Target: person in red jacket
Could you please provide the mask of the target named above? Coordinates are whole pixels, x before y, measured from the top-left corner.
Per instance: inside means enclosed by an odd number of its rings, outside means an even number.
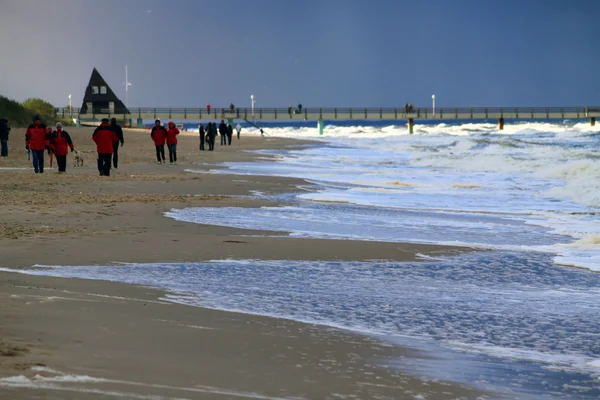
[[[61,123],[59,121],[56,125],[56,130],[54,130],[50,136],[50,146],[52,150],[56,156],[58,167],[58,172],[62,173],[66,172],[66,164],[67,160],[68,150],[70,147],[71,152],[74,151],[74,146],[71,138],[68,132],[64,131]]]
[[[157,119],[154,126],[151,131],[151,138],[153,139],[156,149],[157,164],[165,163],[165,157],[164,146],[166,141],[167,135],[167,130],[161,124],[161,120]]]
[[[33,123],[26,129],[26,149],[32,153],[33,165],[35,173],[44,173],[44,150],[49,149],[49,136],[46,127],[43,123],[38,115],[33,116]]]
[[[101,176],[110,176],[110,172],[113,150],[113,145],[119,140],[115,132],[111,127],[108,118],[103,118],[101,125],[96,128],[92,136],[93,139],[97,146],[98,160],[98,169]]]
[[[178,141],[176,136],[180,133],[173,122],[168,122],[167,137],[166,141],[169,153],[169,157],[171,165],[177,165],[177,158],[176,149]]]

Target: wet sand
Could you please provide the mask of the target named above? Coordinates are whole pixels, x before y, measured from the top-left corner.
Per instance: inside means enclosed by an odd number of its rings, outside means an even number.
[[[334,329],[285,320],[189,307],[160,300],[164,293],[158,290],[108,282],[52,278],[0,272],[0,377],[26,376],[20,380],[0,382],[0,398],[38,398],[83,399],[104,398],[102,392],[115,392],[113,397],[138,398],[154,395],[169,398],[269,398],[380,398],[401,399],[424,395],[429,399],[476,398],[478,392],[461,386],[417,378],[379,366],[396,357],[419,357],[414,351],[386,345],[364,337]],[[8,159],[0,159],[0,267],[26,268],[36,264],[57,265],[91,265],[115,262],[188,262],[229,258],[333,260],[414,260],[417,253],[430,255],[455,254],[465,249],[426,245],[290,238],[280,232],[253,231],[180,222],[162,216],[171,208],[214,206],[258,207],[269,203],[238,197],[256,190],[267,193],[293,192],[304,181],[272,177],[185,173],[185,168],[210,168],[224,161],[252,161],[257,155],[243,150],[311,145],[308,141],[243,136],[230,147],[216,146],[216,152],[198,152],[198,137],[194,134],[180,135],[177,166],[155,164],[153,144],[147,131],[125,131],[125,145],[120,152],[120,168],[110,177],[97,176],[91,128],[71,128],[76,148],[85,152],[86,165],[74,169],[69,155],[67,174],[60,175],[47,167],[45,174],[35,175],[27,160],[21,130],[12,130]],[[95,383],[58,376],[62,373],[106,379]],[[27,385],[38,389],[24,389],[17,386]]]

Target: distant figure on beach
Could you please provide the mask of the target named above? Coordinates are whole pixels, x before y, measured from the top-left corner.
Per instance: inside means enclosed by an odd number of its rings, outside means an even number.
[[[240,124],[238,123],[236,126],[237,136],[238,141],[240,138],[240,133],[242,128]]]
[[[207,129],[207,136],[209,147],[209,151],[214,151],[214,147],[217,133],[216,125],[217,124],[213,122],[209,122]]]
[[[67,157],[70,148],[71,152],[75,151],[74,150],[74,145],[70,136],[67,132],[63,130],[62,124],[59,121],[56,125],[56,130],[54,130],[50,136],[49,144],[52,149],[56,157],[58,168],[58,173],[66,173]]]
[[[47,128],[47,136],[49,142],[49,140],[51,135],[53,131],[53,130],[49,125]],[[52,148],[49,146],[47,146],[47,152],[49,156],[52,154]],[[52,159],[51,157],[50,162],[52,165]]]
[[[111,127],[119,140],[118,142],[114,143],[113,148],[113,167],[118,170],[118,157],[119,141],[121,148],[124,144],[124,139],[122,127],[117,124],[116,118],[112,118],[110,121],[111,125]]]
[[[35,115],[33,118],[33,123],[26,129],[26,150],[31,151],[32,154],[34,173],[44,173],[44,150],[49,149],[49,137],[48,132],[39,115]]]
[[[228,124],[227,127],[227,141],[229,146],[231,146],[232,139],[233,133],[233,128],[231,124]]]
[[[176,136],[179,135],[180,132],[173,122],[169,122],[167,132],[167,145],[169,153],[170,165],[177,165],[177,154],[176,149],[178,141]]]
[[[212,105],[208,104],[206,105],[207,113],[210,114],[211,106]]]
[[[235,110],[235,107],[233,103],[230,104],[230,110],[232,114]]]
[[[226,145],[227,127],[227,126],[224,122],[224,120],[221,120],[221,122],[218,128],[221,140],[221,145]]]
[[[8,155],[8,142],[9,134],[11,129],[8,124],[8,120],[4,118],[0,118],[0,156],[3,157],[7,157]]]
[[[200,123],[199,128],[200,141],[199,150],[205,151],[205,129],[202,123],[201,125]]]
[[[165,162],[165,156],[164,147],[166,140],[167,136],[167,132],[165,128],[161,124],[161,120],[157,119],[154,126],[151,131],[151,137],[155,144],[156,152],[157,163],[161,164]]]
[[[110,176],[112,154],[114,144],[118,142],[119,140],[116,134],[111,127],[108,118],[103,118],[101,124],[95,130],[92,137],[97,147],[98,158],[97,161],[100,176]]]

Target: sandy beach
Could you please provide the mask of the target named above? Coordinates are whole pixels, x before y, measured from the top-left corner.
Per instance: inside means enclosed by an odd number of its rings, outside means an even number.
[[[107,282],[55,278],[0,272],[0,377],[0,398],[22,399],[169,398],[287,398],[326,399],[342,398],[429,399],[477,398],[482,392],[452,384],[420,378],[381,366],[398,357],[420,357],[414,350],[386,345],[375,340],[335,329],[285,320],[205,309],[166,302],[161,290]],[[24,152],[23,129],[13,129],[9,143],[9,158],[0,160],[0,268],[28,268],[35,264],[56,265],[101,265],[116,262],[193,262],[218,259],[329,260],[415,260],[417,254],[436,255],[456,254],[467,249],[428,245],[291,238],[280,232],[254,231],[180,222],[164,217],[163,213],[177,207],[257,207],[274,204],[237,196],[251,195],[253,191],[280,193],[296,191],[302,180],[244,175],[193,174],[184,170],[217,168],[221,162],[250,161],[258,156],[246,150],[307,146],[312,142],[243,135],[230,146],[216,145],[216,152],[198,151],[198,135],[184,132],[179,138],[177,166],[155,164],[153,144],[146,130],[125,130],[125,146],[120,149],[120,168],[109,177],[98,177],[90,128],[69,128],[76,148],[85,154],[85,166],[74,169],[70,155],[64,176],[47,167],[45,174],[35,175]]]

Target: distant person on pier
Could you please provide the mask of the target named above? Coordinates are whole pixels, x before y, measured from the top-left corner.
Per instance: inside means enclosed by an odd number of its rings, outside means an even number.
[[[176,149],[178,141],[177,140],[177,136],[180,132],[173,122],[169,122],[167,132],[167,145],[169,154],[170,164],[173,165],[177,165],[177,154]]]
[[[161,120],[157,119],[154,126],[151,131],[151,137],[154,142],[156,150],[156,156],[158,165],[159,164],[165,163],[165,156],[164,147],[166,140],[167,136],[167,132],[165,128],[161,124]]]
[[[211,109],[211,105],[209,104],[206,105],[207,113],[210,114]]]
[[[104,118],[99,126],[97,127],[92,136],[93,139],[96,144],[98,156],[97,162],[100,176],[110,176],[112,154],[114,144],[118,142],[119,140],[116,134],[112,129],[108,118]]]
[[[240,138],[240,133],[242,128],[240,124],[238,123],[236,126],[237,136],[238,141]]]
[[[0,118],[0,156],[3,157],[7,157],[8,155],[8,142],[9,134],[11,129],[8,124],[8,120],[4,118]]]
[[[231,124],[228,124],[227,127],[227,141],[229,146],[231,146],[232,139],[233,133],[233,128]]]
[[[26,129],[26,150],[31,151],[32,155],[32,160],[35,173],[44,173],[44,150],[49,149],[49,137],[48,132],[39,115],[35,115],[33,118],[33,123]]]
[[[205,149],[205,129],[203,124],[200,124],[199,127],[200,142],[199,149],[200,150],[204,151]]]
[[[298,112],[299,113],[303,112],[302,111],[302,107],[303,108],[302,104],[298,104],[297,108]]]
[[[230,104],[230,110],[232,114],[235,110],[235,107],[233,103]]]
[[[292,105],[288,106],[288,114],[291,115],[292,115],[292,106],[290,106]]]
[[[56,130],[53,131],[50,137],[49,143],[53,151],[56,156],[57,164],[59,173],[66,173],[67,156],[69,151],[74,152],[74,146],[71,138],[68,132],[64,131],[61,123],[59,121],[56,125]]]
[[[213,122],[209,122],[207,129],[208,142],[209,146],[209,151],[214,151],[214,147],[217,133],[216,125],[217,124]]]
[[[224,122],[222,119],[218,129],[219,131],[221,141],[221,145],[226,145],[227,127],[227,126]]]
[[[111,127],[119,140],[113,145],[113,167],[118,170],[118,157],[119,141],[121,148],[124,144],[124,139],[122,127],[117,124],[117,122],[116,118],[112,118],[110,121],[111,125]]]

